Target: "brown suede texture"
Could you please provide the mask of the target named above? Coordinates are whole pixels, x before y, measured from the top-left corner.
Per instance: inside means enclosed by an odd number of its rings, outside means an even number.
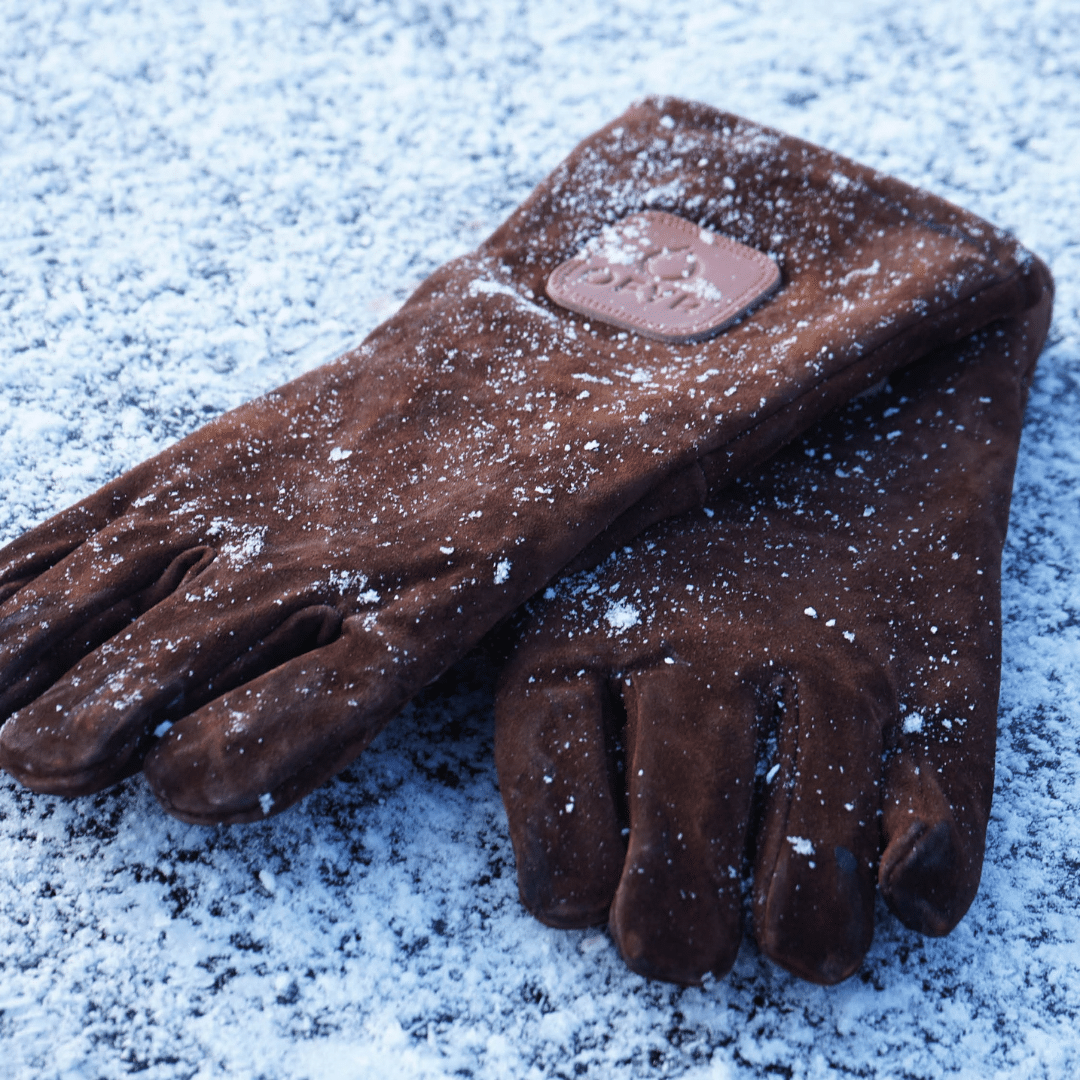
[[[762,951],[788,970],[815,983],[836,983],[856,971],[872,939],[875,879],[892,911],[908,926],[930,935],[948,934],[971,904],[978,887],[992,791],[1000,660],[1000,566],[1027,385],[1047,331],[1053,294],[1049,274],[1037,260],[1030,268],[1041,298],[1025,316],[1002,321],[959,344],[944,346],[817,426],[764,466],[710,499],[708,507],[653,528],[594,570],[566,577],[525,609],[516,651],[502,676],[496,707],[496,757],[525,906],[548,925],[573,928],[606,920],[628,966],[647,976],[687,984],[728,971],[740,946],[744,882],[750,886],[752,931]]]
[[[141,765],[165,809],[192,823],[252,820],[286,807],[349,763],[402,705],[585,548],[692,505],[716,461],[731,473],[766,455],[842,400],[933,346],[1025,309],[1032,302],[1030,271],[1016,243],[954,207],[812,146],[708,108],[670,99],[643,102],[585,141],[478,250],[439,269],[354,352],[216,420],[20,538],[0,558],[0,764],[34,790],[72,794],[95,791]],[[722,334],[701,344],[665,346],[587,322],[544,298],[546,276],[607,223],[644,207],[670,211],[774,255],[784,278],[776,294]]]

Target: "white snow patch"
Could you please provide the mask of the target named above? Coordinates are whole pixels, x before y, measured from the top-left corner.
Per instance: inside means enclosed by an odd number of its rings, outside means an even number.
[[[861,277],[871,277],[877,275],[881,268],[879,260],[875,259],[869,266],[862,268],[852,270],[839,279],[839,283],[843,285],[847,284],[850,280]]]
[[[624,631],[640,623],[641,619],[640,611],[628,601],[620,600],[609,604],[605,613],[605,620],[616,631]]]
[[[367,583],[367,575],[360,572],[348,570],[335,570],[330,573],[328,578],[331,586],[341,594],[355,590],[362,590]]]
[[[471,295],[505,295],[512,299],[519,307],[541,317],[546,321],[554,323],[559,321],[558,317],[553,313],[539,306],[523,296],[510,285],[478,278],[470,282],[469,291]],[[572,326],[567,328],[572,331]]]
[[[219,549],[219,553],[234,569],[242,567],[257,557],[263,550],[268,527],[245,524],[237,524],[232,518],[214,518],[206,530],[209,537],[222,536],[226,539]]]
[[[924,727],[924,717],[919,711],[912,711],[905,716],[902,723],[902,729],[905,734],[915,734],[921,732]]]

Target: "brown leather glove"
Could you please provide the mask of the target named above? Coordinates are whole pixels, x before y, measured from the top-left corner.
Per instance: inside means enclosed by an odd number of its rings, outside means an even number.
[[[72,794],[94,791],[144,763],[146,775],[167,810],[190,822],[247,821],[284,808],[347,764],[400,707],[595,539],[601,546],[702,500],[706,480],[766,455],[821,414],[942,338],[964,336],[999,314],[1024,310],[1030,286],[1014,242],[947,204],[816,148],[699,105],[652,100],[637,106],[580,145],[479,250],[440,269],[356,351],[220,418],[0,551],[0,716],[0,764],[35,790]],[[667,211],[774,254],[784,275],[780,289],[744,320],[703,344],[661,344],[588,322],[544,298],[547,275],[608,225],[646,207]]]
[[[1049,324],[1052,291],[1048,271],[1034,263],[1042,297],[1024,318],[1007,320],[892,377],[888,388],[861,398],[699,510],[653,529],[594,571],[566,578],[531,608],[519,646],[503,677],[496,705],[496,759],[517,862],[521,900],[540,920],[557,927],[585,926],[605,920],[629,967],[651,977],[687,984],[729,970],[739,948],[744,868],[752,867],[752,926],[761,950],[795,975],[830,984],[853,974],[872,941],[875,874],[888,905],[907,926],[934,936],[950,932],[977,893],[991,799],[1000,661],[1000,565],[1026,389]]]

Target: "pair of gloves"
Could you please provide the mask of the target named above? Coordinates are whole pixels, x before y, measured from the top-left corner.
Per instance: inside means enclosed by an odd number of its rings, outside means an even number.
[[[515,639],[496,703],[496,757],[526,907],[555,927],[609,922],[627,964],[643,974],[686,984],[729,969],[739,944],[744,879],[752,866],[752,931],[766,954],[805,979],[834,983],[854,971],[870,943],[875,876],[897,916],[923,933],[948,933],[976,891],[992,786],[999,651],[1000,558],[1025,394],[1050,318],[1052,285],[1046,267],[1004,235],[953,206],[820,149],[701,105],[661,98],[641,103],[581,144],[480,249],[439,269],[355,351],[221,417],[0,551],[0,765],[32,790],[70,795],[92,793],[141,768],[167,812],[196,823],[253,821],[287,807],[350,763],[404,703],[492,632]],[[658,341],[552,303],[548,276],[607,228],[645,210],[663,211],[768,254],[780,269],[780,288],[744,318],[704,341]]]

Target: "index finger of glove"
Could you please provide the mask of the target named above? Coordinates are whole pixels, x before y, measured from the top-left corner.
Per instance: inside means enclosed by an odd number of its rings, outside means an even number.
[[[24,533],[0,551],[0,604],[73,553],[82,545],[107,529],[151,483],[150,475],[158,461],[150,459],[85,498]]]

